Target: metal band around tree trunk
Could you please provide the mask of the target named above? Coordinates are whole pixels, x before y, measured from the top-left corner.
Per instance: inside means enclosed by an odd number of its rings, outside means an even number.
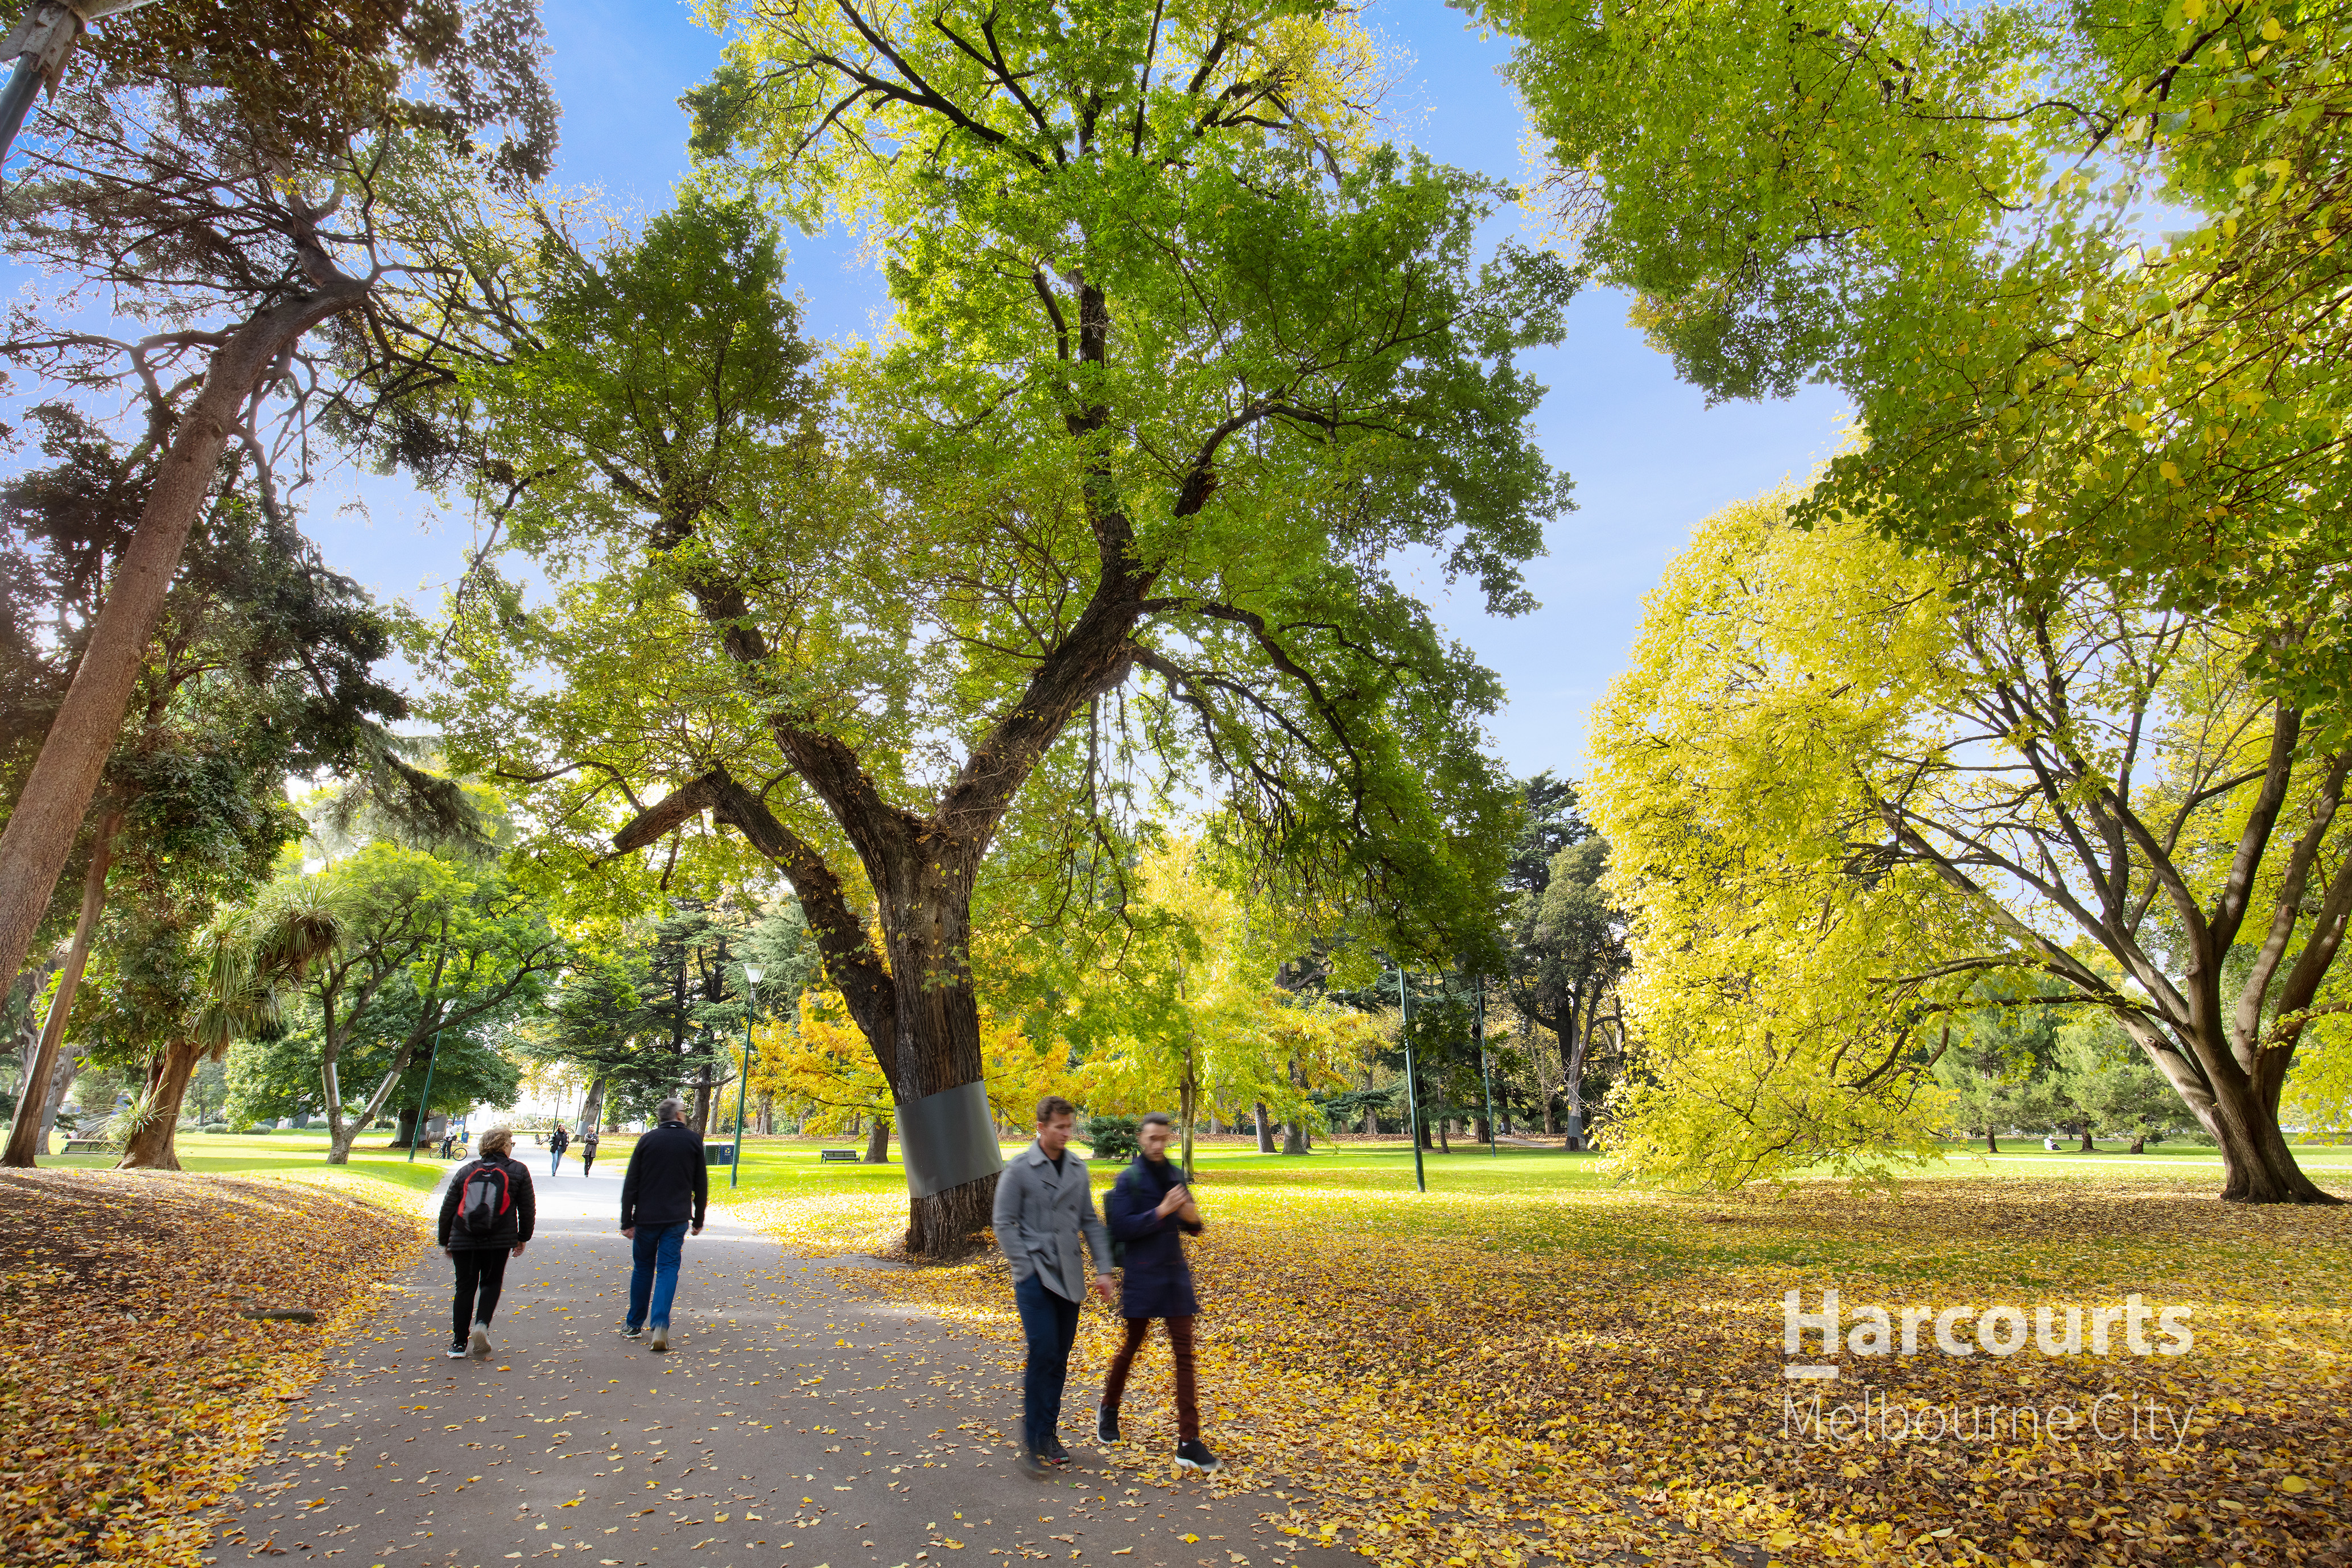
[[[924,1198],[993,1173],[1003,1169],[1000,1147],[984,1081],[973,1081],[932,1094],[897,1110],[906,1180],[912,1195]]]

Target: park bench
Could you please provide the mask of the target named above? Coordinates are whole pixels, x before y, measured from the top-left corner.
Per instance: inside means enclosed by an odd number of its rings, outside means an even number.
[[[820,1152],[820,1163],[845,1162],[856,1162],[862,1158],[860,1152],[854,1150],[827,1149]]]
[[[73,1138],[67,1141],[62,1149],[63,1154],[117,1153],[121,1152],[118,1146],[104,1139],[86,1139]]]

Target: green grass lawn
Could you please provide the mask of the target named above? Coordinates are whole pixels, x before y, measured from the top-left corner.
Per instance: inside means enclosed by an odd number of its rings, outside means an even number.
[[[190,1172],[291,1175],[416,1208],[444,1173],[445,1163],[427,1149],[415,1157],[383,1147],[388,1135],[379,1131],[361,1140],[343,1168],[326,1165],[327,1136],[322,1129],[227,1134],[183,1133],[177,1142],[182,1163]],[[1247,1145],[1202,1144],[1194,1163],[1203,1187],[1404,1193],[1413,1190],[1412,1149],[1401,1138],[1390,1142],[1324,1144],[1304,1157],[1263,1154]],[[747,1137],[740,1181],[724,1166],[713,1166],[714,1201],[720,1204],[804,1195],[894,1194],[903,1191],[903,1170],[895,1157],[885,1165],[822,1161],[821,1151],[862,1146],[860,1139],[767,1139]],[[2199,1146],[2160,1146],[2132,1155],[2122,1143],[2103,1143],[2096,1152],[2047,1152],[2034,1143],[1988,1155],[1974,1144],[1953,1142],[1946,1164],[1905,1173],[1906,1181],[1936,1181],[2000,1173],[2062,1179],[2221,1177],[2218,1151]],[[1494,1152],[1465,1140],[1450,1153],[1424,1151],[1422,1166],[1431,1192],[1485,1196],[1531,1191],[1600,1191],[1613,1184],[1597,1154],[1506,1146]],[[2295,1148],[2297,1162],[2324,1181],[2352,1177],[2352,1146],[2315,1145]],[[599,1165],[615,1172],[625,1163],[635,1137],[610,1133],[602,1142]],[[49,1156],[42,1164],[103,1169],[114,1163],[111,1155]],[[526,1144],[523,1157],[543,1170],[546,1151]],[[1107,1184],[1115,1167],[1102,1161],[1095,1173]],[[1024,1145],[1007,1142],[1002,1148],[1008,1159]],[[576,1152],[566,1159],[566,1172],[577,1172]]]

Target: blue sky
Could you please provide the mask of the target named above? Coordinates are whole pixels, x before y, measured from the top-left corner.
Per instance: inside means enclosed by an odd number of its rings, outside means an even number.
[[[1433,576],[1418,585],[1448,626],[1504,679],[1510,702],[1492,725],[1492,742],[1514,773],[1581,771],[1584,713],[1624,659],[1644,593],[1697,521],[1722,505],[1811,469],[1838,441],[1842,399],[1813,388],[1785,403],[1709,406],[1626,323],[1623,298],[1591,289],[1572,308],[1565,343],[1531,362],[1550,390],[1538,421],[1549,458],[1574,478],[1579,509],[1552,526],[1549,552],[1528,574],[1541,609],[1510,622],[1486,617],[1473,600],[1451,601]],[[600,189],[621,210],[657,211],[685,171],[685,118],[675,100],[716,64],[719,43],[672,0],[545,0],[553,78],[564,110],[560,181]],[[1395,135],[1443,161],[1510,179],[1522,174],[1522,116],[1496,71],[1508,48],[1436,0],[1373,0],[1369,20],[1403,64],[1388,105]],[[313,502],[310,526],[331,563],[385,596],[428,595],[457,574],[471,531],[405,491],[369,482],[365,512]],[[792,271],[816,335],[871,332],[884,301],[877,279],[836,236],[796,240]],[[1497,238],[1520,229],[1520,216],[1505,212],[1489,225]]]

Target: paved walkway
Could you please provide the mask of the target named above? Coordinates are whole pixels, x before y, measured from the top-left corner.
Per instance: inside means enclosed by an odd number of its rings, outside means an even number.
[[[1063,1426],[1078,1464],[1050,1484],[1025,1479],[997,1430],[1017,1431],[1020,1386],[1002,1344],[927,1316],[855,1300],[832,1284],[826,1268],[873,1260],[787,1258],[776,1243],[718,1218],[688,1243],[669,1354],[617,1337],[627,1292],[629,1247],[614,1229],[621,1171],[546,1179],[540,1153],[538,1236],[509,1268],[489,1362],[446,1361],[450,1266],[437,1251],[410,1272],[347,1355],[290,1414],[285,1436],[226,1508],[211,1562],[297,1556],[345,1568],[494,1568],[535,1558],[619,1568],[974,1568],[999,1559],[1178,1568],[1336,1564],[1339,1554],[1286,1538],[1257,1517],[1276,1500],[1111,1470],[1089,1438],[1095,1368],[1076,1372]]]

